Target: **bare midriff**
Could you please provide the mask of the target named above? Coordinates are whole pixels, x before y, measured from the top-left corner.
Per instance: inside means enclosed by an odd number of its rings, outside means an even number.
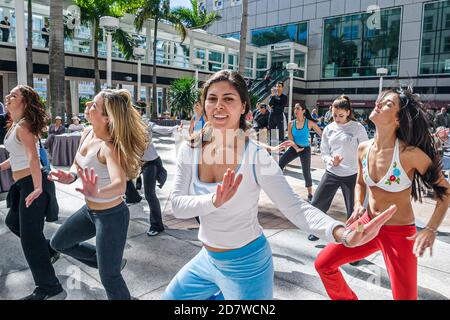
[[[369,216],[373,218],[387,209],[394,204],[397,206],[397,211],[389,221],[384,225],[410,225],[415,223],[414,215],[411,203],[411,188],[398,192],[388,192],[384,190],[377,187],[370,187],[369,206]]]
[[[123,198],[119,198],[112,201],[104,203],[100,203],[91,201],[87,199],[84,200],[86,200],[86,204],[90,210],[105,210],[113,208],[117,206],[123,202]]]

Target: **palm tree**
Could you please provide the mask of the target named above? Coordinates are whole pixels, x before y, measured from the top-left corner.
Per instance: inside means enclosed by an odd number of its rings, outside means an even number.
[[[49,67],[50,87],[49,98],[51,113],[52,117],[63,114],[65,107],[65,96],[64,79],[65,75],[64,68],[65,63],[64,50],[64,30],[63,7],[63,2],[59,0],[51,0],[50,5],[50,28],[49,51]]]
[[[217,21],[221,19],[221,16],[216,12],[212,12],[207,14],[205,10],[201,10],[198,6],[198,0],[190,0],[192,8],[179,7],[172,9],[172,14],[176,17],[183,23],[186,28],[192,29],[197,28],[205,30],[212,24]]]
[[[241,22],[240,43],[240,47],[239,68],[239,73],[244,77],[245,69],[246,47],[247,41],[247,32],[248,26],[247,22],[248,18],[248,0],[242,0],[242,17]]]
[[[158,21],[165,20],[171,22],[177,30],[181,33],[182,41],[183,42],[186,36],[186,29],[178,18],[171,13],[170,8],[170,0],[143,0],[140,7],[137,11],[134,23],[137,31],[141,32],[143,28],[145,21],[152,19],[154,20],[153,52],[153,61],[152,84],[152,103],[151,118],[157,118],[157,79],[156,64],[157,42]],[[148,106],[147,110],[147,114],[151,114]]]
[[[27,23],[27,51],[26,49],[27,55],[27,84],[32,87],[33,85],[33,69],[32,48],[32,38],[33,34],[32,29],[32,1],[28,0],[27,5],[28,5],[27,14],[28,14],[27,18],[28,22]]]
[[[94,57],[95,93],[99,92],[101,87],[100,82],[100,74],[98,58],[98,45],[102,30],[99,25],[100,19],[103,16],[107,16],[120,17],[124,15],[125,11],[123,7],[123,1],[107,0],[74,0],[74,4],[81,8],[81,21],[84,26],[90,24],[93,29],[94,47]],[[119,49],[124,55],[125,59],[129,60],[133,54],[133,40],[131,36],[123,30],[119,28],[113,33],[113,41],[118,45]],[[131,4],[134,2],[130,0],[127,2]]]

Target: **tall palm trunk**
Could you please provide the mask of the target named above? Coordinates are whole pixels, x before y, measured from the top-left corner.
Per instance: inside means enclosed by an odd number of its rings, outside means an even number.
[[[99,34],[99,24],[96,20],[96,22],[94,22],[94,72],[95,82],[94,87],[96,95],[100,91],[101,87],[100,80],[100,74],[98,58],[98,54]]]
[[[33,67],[32,48],[32,38],[33,34],[32,15],[32,1],[28,0],[28,16],[27,41],[27,84],[32,87],[33,87]]]
[[[247,26],[248,14],[248,0],[242,0],[242,14],[241,25],[240,44],[240,48],[239,69],[239,73],[244,77],[245,69],[246,46],[247,42],[247,32],[248,24]]]
[[[72,117],[72,108],[71,93],[70,80],[65,80],[65,94],[66,108],[65,112],[67,116],[67,120],[69,123]]]
[[[155,18],[154,36],[153,43],[153,63],[152,84],[152,110],[151,119],[156,119],[157,117],[157,76],[156,59],[157,53],[156,55],[157,45],[157,32],[158,18]]]
[[[52,118],[58,115],[62,115],[65,110],[65,91],[64,80],[65,76],[64,69],[64,34],[63,11],[63,2],[59,0],[51,0],[50,5],[50,27],[49,58],[50,64],[49,62],[50,86],[50,97]]]

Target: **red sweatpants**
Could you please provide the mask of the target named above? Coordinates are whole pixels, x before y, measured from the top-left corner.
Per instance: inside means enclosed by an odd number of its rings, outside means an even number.
[[[414,241],[408,240],[405,238],[416,234],[416,226],[383,226],[376,238],[362,246],[352,248],[348,248],[341,244],[328,244],[319,254],[315,262],[315,267],[319,274],[330,298],[334,300],[358,300],[357,296],[349,287],[339,269],[340,266],[351,262],[360,260],[380,250],[382,252],[391,284],[393,296],[394,300],[417,300],[418,293],[417,284],[417,259],[413,252]],[[365,224],[371,220],[367,213],[358,220]],[[354,228],[356,223],[349,227]]]

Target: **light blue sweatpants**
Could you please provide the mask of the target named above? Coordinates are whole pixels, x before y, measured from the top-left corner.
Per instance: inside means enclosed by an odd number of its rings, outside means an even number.
[[[269,300],[273,298],[273,286],[274,274],[272,254],[269,244],[263,234],[261,236],[244,247],[224,252],[213,252],[209,251],[203,247],[201,251],[177,273],[168,286],[163,296],[163,300],[205,300],[210,298],[215,295],[228,300]]]

